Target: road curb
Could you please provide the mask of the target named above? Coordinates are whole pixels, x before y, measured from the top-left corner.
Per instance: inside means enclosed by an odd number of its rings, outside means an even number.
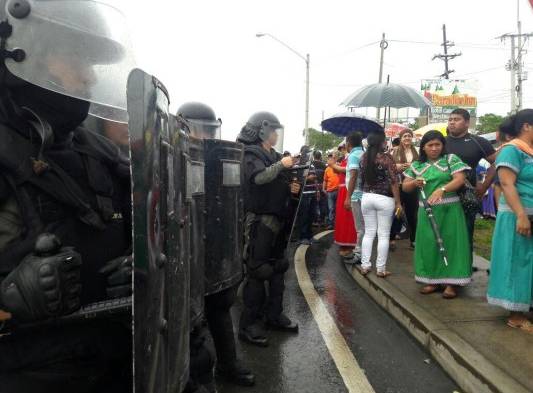
[[[379,278],[373,274],[363,276],[356,267],[345,264],[346,269],[359,286],[365,290],[373,299],[411,333],[413,337],[423,345],[441,366],[455,381],[465,393],[528,393],[529,390],[486,358],[461,337],[389,283],[385,279]],[[329,234],[331,230],[315,235],[317,240]]]

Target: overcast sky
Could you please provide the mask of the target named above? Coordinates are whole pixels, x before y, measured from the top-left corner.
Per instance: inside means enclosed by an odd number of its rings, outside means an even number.
[[[131,27],[138,66],[159,78],[169,90],[173,112],[185,101],[201,101],[211,106],[223,121],[222,137],[233,140],[250,115],[256,111],[267,110],[276,114],[285,128],[285,148],[294,152],[302,145],[305,114],[305,62],[280,44],[268,37],[256,38],[256,32],[267,32],[285,42],[303,55],[309,53],[311,57],[310,90],[310,126],[319,129],[323,111],[326,117],[342,110],[339,105],[343,99],[363,85],[378,82],[380,34],[385,33],[390,45],[385,52],[384,79],[389,73],[392,82],[406,84],[418,89],[422,78],[432,78],[444,72],[443,62],[431,58],[442,50],[442,24],[446,23],[448,39],[457,43],[453,50],[464,54],[450,63],[456,78],[473,78],[479,80],[478,109],[479,114],[493,112],[504,115],[510,110],[510,74],[504,67],[510,56],[510,42],[504,43],[495,37],[516,31],[516,0],[412,0],[400,1],[396,0],[262,1],[152,0],[148,2],[129,1],[125,10]],[[524,107],[533,107],[533,53],[525,57],[526,69],[532,76],[524,85]],[[533,12],[527,0],[520,0],[523,32],[533,32]]]

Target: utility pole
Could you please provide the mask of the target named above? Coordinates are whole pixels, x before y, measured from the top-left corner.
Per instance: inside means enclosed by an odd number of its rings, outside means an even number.
[[[456,45],[452,42],[447,40],[446,33],[446,26],[447,25],[443,24],[443,41],[442,45],[444,49],[444,54],[438,54],[433,56],[432,60],[437,58],[443,60],[445,67],[445,72],[439,76],[449,80],[449,75],[456,71],[452,70],[449,70],[449,60],[450,60],[462,55],[461,53],[448,54],[448,49]]]
[[[306,61],[306,90],[305,113],[305,128],[304,133],[305,143],[308,147],[309,143],[309,81],[310,59],[310,55],[306,53],[305,63]]]
[[[385,33],[382,34],[382,39],[380,43],[381,53],[380,58],[380,62],[379,77],[378,81],[381,85],[383,78],[383,74],[384,56],[384,52],[388,47],[388,43],[385,39]],[[377,118],[379,122],[381,108],[378,107],[377,112]]]
[[[511,113],[515,113],[522,109],[523,101],[523,83],[527,78],[527,72],[523,72],[523,56],[525,43],[527,42],[528,38],[533,37],[533,33],[523,34],[521,30],[521,26],[519,4],[519,0],[517,0],[517,24],[518,34],[506,34],[499,37],[502,41],[509,39],[511,42],[511,57],[506,66],[506,70],[510,71],[511,75]]]
[[[511,114],[522,109],[523,99],[523,83],[527,78],[527,73],[523,71],[523,58],[522,53],[524,52],[523,48],[528,38],[533,37],[533,33],[521,34],[506,34],[500,37],[504,41],[508,39],[511,41],[511,57],[505,68],[511,72]]]

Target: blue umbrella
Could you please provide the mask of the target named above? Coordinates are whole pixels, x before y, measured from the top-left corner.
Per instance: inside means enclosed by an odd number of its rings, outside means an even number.
[[[376,120],[350,112],[343,112],[326,119],[321,122],[322,129],[330,132],[338,136],[345,136],[355,131],[360,131],[365,138],[370,132],[384,132],[383,128]]]

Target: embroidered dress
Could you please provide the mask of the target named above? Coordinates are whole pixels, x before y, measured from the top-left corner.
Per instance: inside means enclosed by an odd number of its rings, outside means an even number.
[[[334,242],[339,246],[354,247],[356,246],[356,231],[352,212],[344,208],[344,202],[347,194],[347,190],[345,180],[346,175],[343,173],[338,173],[339,181],[339,185],[336,206],[336,208]],[[347,165],[347,158],[344,158],[339,166],[346,167]]]
[[[444,194],[442,201],[432,206],[433,213],[441,234],[448,258],[448,266],[446,266],[439,251],[432,227],[421,201],[418,210],[415,253],[414,258],[416,281],[427,284],[466,285],[471,281],[472,254],[470,249],[465,217],[458,195],[454,192]],[[411,179],[422,177],[427,181],[424,190],[428,199],[434,191],[444,186],[452,180],[452,174],[471,169],[454,154],[450,154],[433,163],[429,162],[423,163],[416,160],[404,173],[405,177]]]
[[[533,237],[526,237],[516,233],[516,216],[507,203],[502,192],[499,205],[493,239],[498,239],[492,243],[491,269],[487,297],[490,304],[498,305],[508,310],[527,312],[533,303]],[[514,146],[505,146],[497,156],[496,164],[497,168],[505,167],[511,169],[517,176],[515,185],[522,204],[528,215],[533,215],[533,157],[523,152]]]

